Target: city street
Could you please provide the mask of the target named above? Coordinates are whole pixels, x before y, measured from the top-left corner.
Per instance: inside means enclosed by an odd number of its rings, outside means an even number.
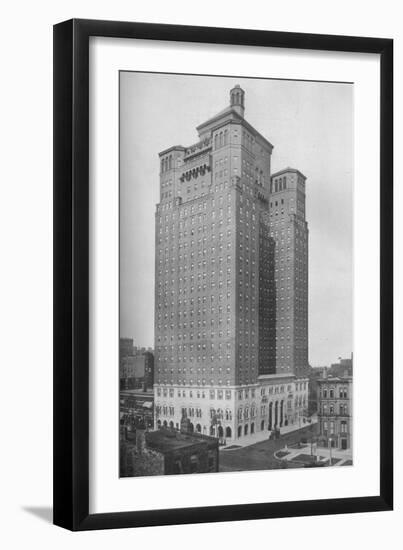
[[[311,437],[315,434],[315,426],[310,425],[294,432],[287,434],[276,440],[266,440],[247,447],[241,447],[237,449],[221,450],[219,456],[219,471],[223,472],[236,471],[274,469],[280,469],[286,467],[297,467],[290,465],[285,466],[284,462],[277,460],[274,456],[274,452],[282,448],[286,445],[291,445],[299,442],[301,438],[305,438],[309,441]]]

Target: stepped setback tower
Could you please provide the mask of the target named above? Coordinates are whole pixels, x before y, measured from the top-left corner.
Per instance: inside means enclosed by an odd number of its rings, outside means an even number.
[[[189,146],[174,145],[160,153],[160,200],[156,208],[155,321],[155,428],[165,426],[179,429],[182,416],[186,414],[192,430],[219,438],[227,443],[277,429],[281,431],[305,424],[308,405],[308,230],[305,218],[305,177],[298,169],[288,168],[271,174],[272,144],[245,120],[245,92],[238,84],[230,92],[230,106],[197,127],[198,142]]]

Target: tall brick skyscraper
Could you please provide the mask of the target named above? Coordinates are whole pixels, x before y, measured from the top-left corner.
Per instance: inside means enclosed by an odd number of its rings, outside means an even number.
[[[184,411],[191,421],[193,429],[230,440],[300,422],[307,406],[307,371],[308,365],[307,304],[308,249],[305,215],[305,178],[299,171],[288,168],[271,176],[272,144],[244,119],[245,93],[238,85],[230,91],[230,106],[196,128],[200,139],[189,147],[173,146],[160,153],[160,200],[156,213],[155,348],[155,381],[156,425],[178,427]]]

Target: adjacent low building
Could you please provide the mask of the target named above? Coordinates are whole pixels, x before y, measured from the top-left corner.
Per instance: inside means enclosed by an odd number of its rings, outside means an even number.
[[[120,477],[184,474],[218,472],[219,457],[218,450],[218,442],[216,438],[197,433],[191,433],[189,420],[185,415],[182,419],[180,431],[163,428],[159,430],[148,432],[144,430],[144,426],[137,426],[135,434],[135,442],[121,441],[120,452]]]
[[[336,376],[343,376],[347,372],[351,377],[353,374],[353,353],[350,358],[339,358],[339,362],[331,364],[331,366],[329,370],[329,374]]]
[[[341,449],[351,449],[352,445],[352,410],[353,388],[352,376],[346,371],[343,376],[329,376],[326,370],[325,370],[322,378],[317,380],[318,388],[318,443],[320,446],[333,447]]]
[[[133,340],[126,338],[120,338],[120,389],[125,390],[145,387],[152,388],[154,381],[154,354],[152,348],[139,348],[133,345]]]
[[[202,388],[184,387],[180,389],[168,388],[157,388],[157,398],[155,410],[155,428],[179,428],[181,418],[185,412],[190,422],[190,431],[217,437],[221,443],[228,444],[244,437],[264,431],[270,435],[271,431],[277,430],[282,431],[288,426],[302,427],[307,422],[308,410],[308,378],[298,378],[294,375],[260,375],[258,383],[241,388]]]

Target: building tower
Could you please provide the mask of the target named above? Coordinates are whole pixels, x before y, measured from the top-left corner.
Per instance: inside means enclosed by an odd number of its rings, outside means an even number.
[[[277,343],[275,356],[276,372],[293,373],[299,377],[308,375],[308,229],[305,217],[305,176],[296,169],[287,168],[272,175],[270,187],[270,232],[275,244],[274,260],[275,266],[274,280],[275,294],[275,303],[272,310],[272,314],[275,318],[274,329]]]
[[[271,176],[272,144],[244,119],[245,93],[238,84],[230,92],[230,106],[197,127],[199,141],[189,147],[173,146],[160,153],[160,201],[156,210],[155,345],[155,427],[168,426],[179,429],[182,416],[185,411],[193,429],[228,441],[253,434],[258,431],[284,427],[301,415],[307,382],[295,376],[304,376],[307,365],[306,304],[301,303],[306,282],[299,279],[308,265],[300,260],[308,248],[302,248],[300,231],[306,226],[303,208],[305,177],[294,169]],[[279,191],[279,178],[287,182]],[[293,300],[289,311],[285,300]],[[273,201],[283,206],[271,208]],[[278,225],[280,218],[287,227]]]
[[[230,92],[230,102],[231,108],[235,111],[242,117],[244,117],[245,103],[245,93],[243,89],[237,84]]]

